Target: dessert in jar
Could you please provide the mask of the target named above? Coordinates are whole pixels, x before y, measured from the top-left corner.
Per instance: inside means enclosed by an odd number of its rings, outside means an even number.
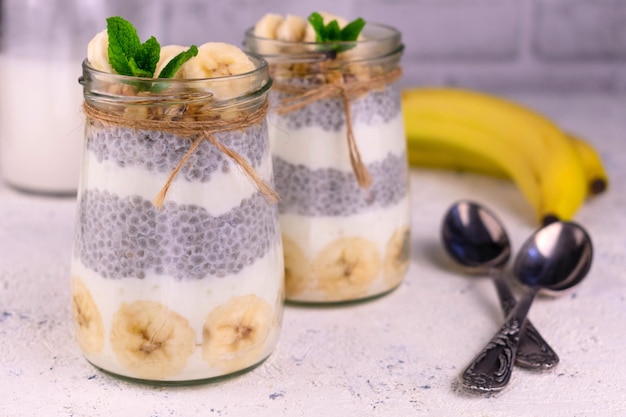
[[[390,291],[401,283],[408,267],[410,246],[410,205],[406,148],[398,80],[401,74],[399,63],[403,48],[400,33],[392,27],[356,20],[350,23],[333,15],[313,13],[308,20],[297,16],[266,15],[246,32],[244,46],[246,50],[262,55],[269,63],[274,84],[270,96],[270,137],[277,190],[280,196],[279,209],[285,259],[286,297],[290,301],[310,303],[342,302],[370,298]]]
[[[149,41],[136,49],[154,49],[147,73],[136,71],[143,76],[122,75],[112,63],[129,58],[110,55],[120,46],[130,56],[132,49],[114,37],[136,35],[129,23],[117,17],[107,19],[107,30],[96,35],[89,46],[80,81],[84,88],[86,124],[85,145],[77,205],[77,218],[71,270],[72,306],[78,342],[87,360],[99,368],[119,376],[156,383],[193,383],[245,370],[263,361],[272,351],[279,334],[282,312],[284,269],[276,197],[272,184],[272,165],[266,120],[267,96],[271,83],[266,62],[225,43],[207,43],[198,47],[169,46],[154,48]]]

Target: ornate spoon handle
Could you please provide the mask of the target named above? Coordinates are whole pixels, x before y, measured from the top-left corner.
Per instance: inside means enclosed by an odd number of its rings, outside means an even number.
[[[515,362],[521,366],[532,368],[551,368],[559,362],[559,358],[556,353],[543,338],[530,321],[529,319],[521,330]],[[506,316],[508,316],[517,303],[508,285],[502,276],[500,271],[493,271],[492,275],[494,280],[501,306]]]
[[[467,388],[475,389],[483,391],[490,391],[499,390],[505,387],[509,381],[516,356],[520,333],[533,300],[539,288],[532,288],[515,306],[507,317],[506,322],[465,370],[461,376],[461,383]]]

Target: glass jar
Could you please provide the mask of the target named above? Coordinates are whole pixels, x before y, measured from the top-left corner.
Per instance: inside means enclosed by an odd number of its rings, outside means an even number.
[[[286,298],[291,301],[309,303],[342,302],[370,298],[390,291],[401,283],[408,267],[410,247],[410,207],[407,154],[398,83],[401,73],[399,62],[403,51],[400,32],[390,26],[367,23],[359,41],[322,43],[288,42],[257,37],[251,28],[246,33],[244,44],[246,50],[262,55],[269,63],[274,85],[271,95],[270,132],[276,188],[280,196],[279,209],[285,256]]]
[[[78,0],[3,0],[0,4],[0,22],[2,41],[0,45],[0,129],[0,170],[4,181],[16,189],[45,194],[75,194],[77,190],[83,131],[83,119],[80,108],[82,97],[80,89],[76,82],[85,47],[95,24],[106,18],[103,0],[82,1]]]
[[[268,91],[271,85],[265,60],[250,57],[256,69],[246,74],[201,80],[136,78],[100,72],[83,63],[84,111],[86,115],[85,145],[77,204],[77,217],[71,269],[71,287],[77,340],[87,360],[97,367],[119,376],[161,384],[192,383],[230,374],[258,365],[271,353],[278,338],[282,314],[284,270],[276,197],[272,189],[272,168],[266,119]]]

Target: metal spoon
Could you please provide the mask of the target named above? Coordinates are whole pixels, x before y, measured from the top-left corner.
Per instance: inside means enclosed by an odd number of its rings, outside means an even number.
[[[492,277],[504,315],[508,315],[517,303],[503,275],[503,270],[511,255],[511,245],[503,225],[492,212],[476,203],[466,200],[462,200],[452,205],[444,217],[442,225],[442,238],[445,249],[452,258],[469,272],[476,274],[484,274]],[[528,320],[521,332],[515,363],[524,367],[546,369],[552,367],[559,362],[558,356]]]
[[[592,259],[592,244],[589,236],[583,228],[575,223],[557,221],[539,229],[525,242],[514,264],[513,273],[519,281],[529,287],[527,294],[523,296],[508,316],[505,323],[461,375],[461,382],[465,387],[484,391],[501,390],[509,381],[518,346],[520,332],[532,303],[539,290],[562,291],[570,288],[583,280],[590,268]]]

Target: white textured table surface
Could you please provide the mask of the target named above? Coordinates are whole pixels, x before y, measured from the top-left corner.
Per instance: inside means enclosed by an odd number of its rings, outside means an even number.
[[[455,199],[472,198],[492,208],[504,220],[516,250],[534,229],[533,216],[517,189],[507,182],[473,175],[421,170],[412,170],[413,228],[412,262],[406,280],[399,289],[382,298],[350,306],[327,308],[286,307],[280,341],[273,355],[259,367],[243,375],[207,385],[175,388],[152,387],[124,382],[97,371],[83,359],[72,338],[69,293],[69,264],[75,206],[73,198],[59,199],[20,194],[0,184],[0,416],[146,416],[406,416],[625,416],[626,408],[626,220],[626,97],[596,96],[517,96],[513,97],[549,115],[562,125],[590,139],[604,156],[612,181],[609,192],[585,205],[576,218],[594,238],[595,260],[587,280],[564,298],[536,300],[529,317],[562,358],[557,368],[540,374],[516,368],[509,387],[496,395],[478,396],[458,390],[457,375],[498,328],[501,320],[493,285],[487,280],[465,277],[458,272],[443,253],[439,241],[439,223],[444,212]]]

